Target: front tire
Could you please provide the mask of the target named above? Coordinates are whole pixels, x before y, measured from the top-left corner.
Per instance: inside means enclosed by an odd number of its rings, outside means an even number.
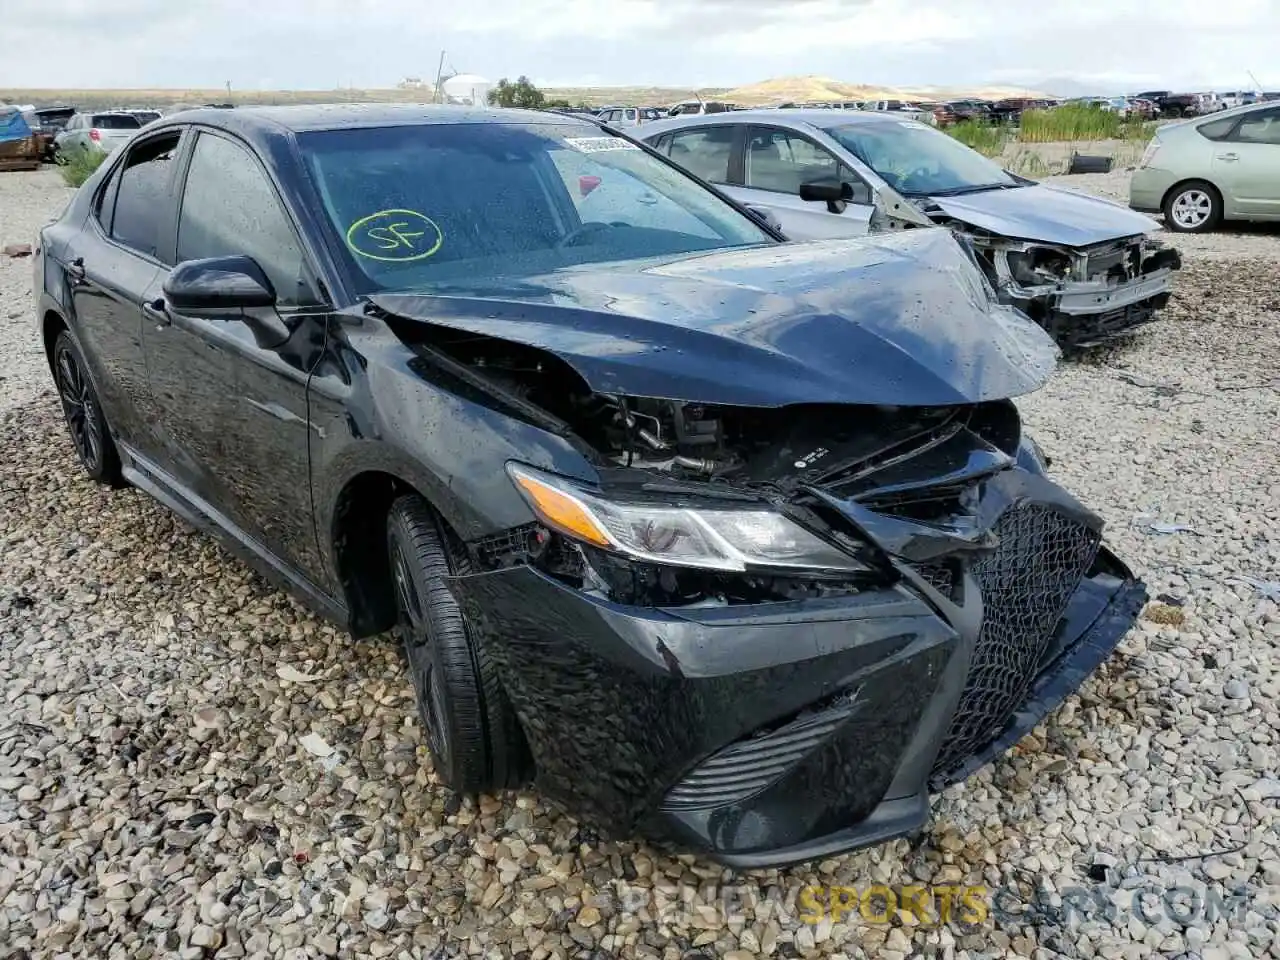
[[[520,786],[527,766],[527,747],[519,724],[496,675],[493,662],[480,640],[472,634],[446,582],[446,577],[471,573],[470,559],[452,544],[431,508],[417,495],[406,495],[395,500],[388,515],[387,542],[401,636],[427,742],[438,776],[456,792],[470,794]]]
[[[1223,207],[1221,196],[1215,187],[1205,181],[1189,181],[1174,187],[1165,198],[1164,206],[1165,226],[1173,232],[1201,233],[1213,230],[1221,222]]]
[[[94,480],[109,486],[118,487],[123,485],[120,458],[95,391],[82,358],[69,332],[64,329],[56,337],[52,358],[55,382],[73,444],[87,474]]]

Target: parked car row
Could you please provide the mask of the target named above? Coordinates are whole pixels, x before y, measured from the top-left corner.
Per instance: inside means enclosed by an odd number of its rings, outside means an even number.
[[[33,249],[38,329],[76,453],[92,479],[135,486],[220,540],[266,577],[359,638],[395,628],[402,641],[436,778],[463,794],[530,783],[610,836],[642,835],[746,869],[819,859],[924,829],[932,793],[967,777],[1022,739],[1110,655],[1145,605],[1146,588],[1102,541],[1103,520],[1054,481],[1013,400],[1044,385],[1058,360],[1052,339],[1004,298],[1055,288],[1059,312],[1111,294],[1134,303],[1136,276],[1160,283],[1171,262],[1132,238],[1151,222],[1125,210],[1014,179],[930,127],[883,112],[779,111],[683,116],[653,123],[660,154],[593,121],[546,112],[349,105],[182,111],[138,130],[93,173]],[[971,224],[793,244],[734,195],[792,214],[791,196],[821,223]],[[714,189],[676,161],[720,176]]]
[[[41,107],[27,106],[13,109],[20,109],[30,133],[34,137],[39,158],[46,162],[65,161],[79,154],[94,152],[108,154],[131,136],[132,132],[162,116],[161,111],[147,108],[126,108],[83,113],[71,105],[50,105]]]

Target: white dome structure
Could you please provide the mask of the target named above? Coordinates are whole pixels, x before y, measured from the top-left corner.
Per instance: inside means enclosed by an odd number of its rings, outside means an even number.
[[[458,74],[444,81],[442,85],[445,95],[453,102],[478,106],[483,106],[487,104],[487,96],[494,83],[485,78],[474,74]]]

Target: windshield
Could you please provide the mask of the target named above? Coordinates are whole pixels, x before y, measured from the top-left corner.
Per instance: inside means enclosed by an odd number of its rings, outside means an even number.
[[[907,196],[921,196],[970,192],[983,189],[1017,185],[1017,181],[995,163],[951,137],[918,121],[900,121],[850,124],[827,129],[828,134],[873,170],[895,190]]]
[[[524,276],[587,263],[668,256],[774,242],[761,227],[693,180],[627,141],[583,124],[481,124],[442,124],[301,133],[299,146],[317,185],[328,221],[354,270],[360,292],[414,289],[437,282]]]

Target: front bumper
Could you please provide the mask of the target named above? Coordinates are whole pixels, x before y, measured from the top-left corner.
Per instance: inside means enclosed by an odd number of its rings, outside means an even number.
[[[924,525],[882,516],[850,504],[849,519],[892,553],[904,579],[890,586],[836,599],[735,606],[657,609],[622,606],[562,584],[526,565],[451,581],[471,625],[489,647],[534,755],[539,789],[614,836],[642,833],[738,867],[776,866],[851,850],[918,830],[928,818],[928,793],[986,764],[1037,724],[1111,652],[1141,609],[1146,593],[1119,560],[1097,544],[1100,522],[1044,477],[1016,468],[988,481],[978,522],[1000,542],[977,552]],[[937,574],[944,560],[952,574],[945,584]]]
[[[1140,327],[1155,320],[1159,311],[1167,304],[1171,294],[1174,268],[1167,268],[1123,284],[1111,286],[1103,283],[1082,282],[1065,285],[1064,290],[1049,299],[1043,325],[1064,349],[1083,349],[1131,335]]]

